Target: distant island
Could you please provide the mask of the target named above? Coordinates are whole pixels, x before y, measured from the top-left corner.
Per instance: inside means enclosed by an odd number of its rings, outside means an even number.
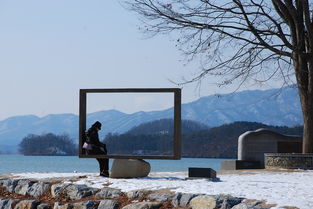
[[[57,135],[50,133],[46,134],[38,135],[30,134],[24,138],[23,139],[19,145],[19,152],[24,155],[44,155],[48,156],[69,155],[77,155],[78,146],[70,139],[68,135]]]

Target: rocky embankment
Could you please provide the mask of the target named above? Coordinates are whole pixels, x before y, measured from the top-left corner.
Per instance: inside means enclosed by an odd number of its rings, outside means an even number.
[[[90,209],[154,209],[177,208],[185,209],[189,208],[196,209],[265,209],[275,205],[266,205],[263,201],[251,200],[224,195],[215,196],[199,194],[175,193],[165,189],[155,191],[140,190],[136,191],[124,192],[118,189],[110,188],[109,185],[103,185],[103,188],[99,189],[94,188],[83,185],[75,184],[75,182],[71,182],[59,180],[40,181],[32,179],[19,179],[6,177],[0,179],[0,209]],[[85,178],[83,175],[77,178]]]

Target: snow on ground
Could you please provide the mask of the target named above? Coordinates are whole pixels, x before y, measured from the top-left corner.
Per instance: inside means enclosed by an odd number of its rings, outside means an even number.
[[[266,171],[261,171],[222,172],[217,175],[221,180],[217,182],[213,182],[203,179],[186,180],[187,172],[153,172],[148,177],[131,179],[116,179],[100,177],[95,173],[25,173],[11,174],[20,178],[33,178],[37,179],[52,178],[65,178],[65,182],[70,182],[69,180],[73,177],[86,176],[75,181],[76,184],[85,184],[92,187],[101,188],[105,184],[109,184],[109,187],[120,189],[125,192],[133,190],[145,189],[149,190],[170,189],[175,192],[190,193],[197,193],[214,195],[219,194],[229,194],[238,197],[244,197],[250,199],[264,200],[271,204],[277,204],[277,208],[285,206],[295,206],[301,209],[313,209],[313,171],[305,171],[299,170],[291,172],[287,171]]]

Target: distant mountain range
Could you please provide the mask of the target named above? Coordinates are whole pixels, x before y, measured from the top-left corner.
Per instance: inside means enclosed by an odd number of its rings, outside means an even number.
[[[193,102],[182,105],[182,118],[188,120],[196,121],[208,126],[213,127],[238,121],[258,122],[269,125],[292,126],[304,124],[297,90],[295,87],[286,87],[281,89],[259,90],[252,90],[220,95],[218,96],[214,95],[203,97]],[[56,114],[54,115],[48,115],[44,117],[39,117],[32,115],[11,117],[0,122],[0,151],[7,151],[14,150],[23,138],[29,134],[40,134],[44,133],[67,134],[74,139],[78,139],[78,116],[73,114]],[[93,122],[98,120],[104,124],[101,133],[101,139],[106,134],[110,132],[115,133],[123,133],[134,127],[146,122],[167,118],[173,118],[173,107],[162,111],[139,112],[128,114],[115,110],[109,110],[92,113],[87,115],[87,126],[89,127]]]

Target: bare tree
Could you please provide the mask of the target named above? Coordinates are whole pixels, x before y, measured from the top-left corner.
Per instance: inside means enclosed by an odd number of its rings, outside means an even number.
[[[180,48],[190,58],[201,57],[201,71],[194,77],[181,83],[196,82],[207,76],[222,76],[222,82],[218,85],[228,85],[235,81],[241,84],[250,79],[256,82],[263,82],[273,79],[278,79],[290,84],[295,77],[300,98],[304,120],[303,153],[313,153],[313,50],[313,23],[312,2],[306,0],[187,0],[131,0],[126,3],[127,8],[139,14],[141,19],[144,23],[143,31],[152,35],[174,33],[178,37],[176,41]]]

